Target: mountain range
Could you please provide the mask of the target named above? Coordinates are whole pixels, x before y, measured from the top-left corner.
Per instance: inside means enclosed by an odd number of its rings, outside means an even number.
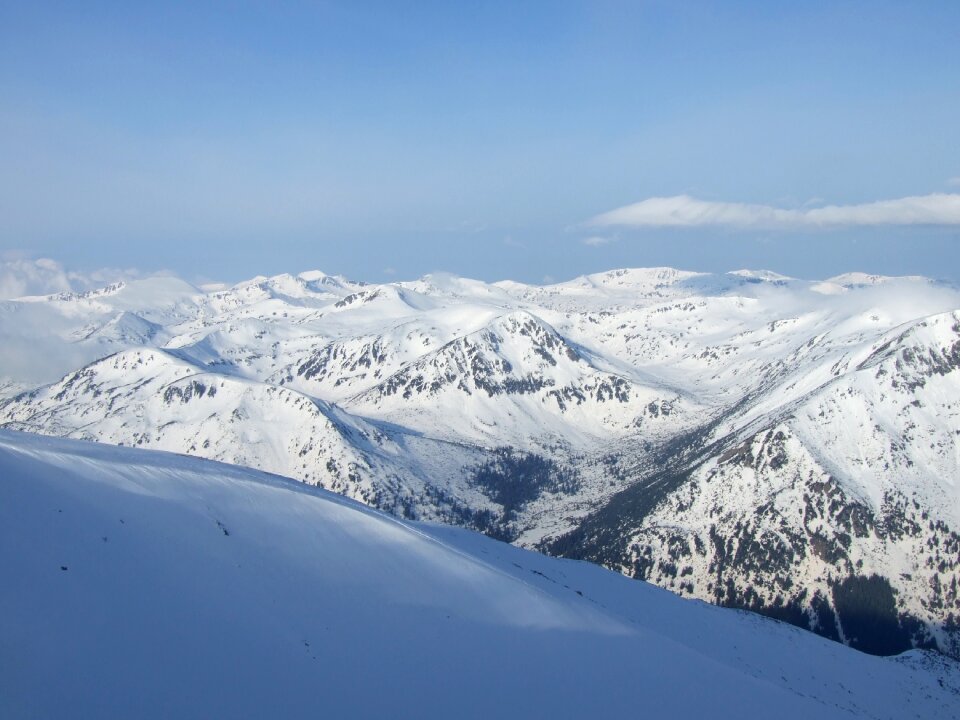
[[[414,281],[371,285],[319,272],[263,277],[206,292],[175,278],[153,278],[86,291],[0,302],[0,425],[14,430],[184,453],[276,473],[338,493],[403,519],[457,524],[527,548],[594,562],[693,598],[767,614],[870,652],[885,654],[922,646],[960,655],[960,290],[922,277],[890,278],[856,273],[810,282],[761,271],[709,274],[654,268],[614,270],[547,286],[481,282],[437,273]]]

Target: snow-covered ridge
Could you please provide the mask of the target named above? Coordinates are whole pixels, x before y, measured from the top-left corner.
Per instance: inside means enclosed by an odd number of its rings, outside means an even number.
[[[180,456],[0,431],[0,639],[0,714],[4,717],[261,717],[282,713],[284,717],[492,717],[631,716],[638,707],[659,715],[730,718],[776,713],[779,718],[853,718],[948,717],[956,710],[960,673],[956,663],[918,651],[896,658],[871,657],[770,620],[681,600],[668,593],[586,564],[546,558],[465,531],[399,521],[342,498],[264,473]]]

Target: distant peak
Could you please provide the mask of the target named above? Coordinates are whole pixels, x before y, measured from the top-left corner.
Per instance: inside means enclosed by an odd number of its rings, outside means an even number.
[[[744,278],[755,279],[770,282],[778,282],[789,281],[794,279],[788,276],[768,270],[762,270],[741,269],[728,272],[727,274]]]
[[[672,285],[690,278],[702,275],[703,273],[679,270],[671,267],[651,267],[647,268],[621,268],[579,277],[568,284],[573,284],[606,287],[631,287],[648,288]]]
[[[297,277],[307,282],[314,282],[323,280],[332,277],[322,271],[318,270],[310,270],[299,273]]]
[[[832,277],[823,282],[831,283],[849,288],[854,287],[860,287],[878,285],[890,282],[897,281],[930,282],[928,278],[916,275],[902,276],[889,276],[859,272],[849,272]]]

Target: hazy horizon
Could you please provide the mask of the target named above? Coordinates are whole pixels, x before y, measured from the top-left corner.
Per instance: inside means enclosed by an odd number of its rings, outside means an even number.
[[[956,41],[960,7],[936,3],[747,3],[720,7],[706,3],[497,3],[471,7],[428,2],[400,9],[390,3],[172,3],[154,7],[126,3],[68,4],[43,2],[0,7],[0,252],[6,260],[52,258],[71,271],[90,274],[109,268],[173,272],[187,279],[227,281],[313,268],[376,282],[440,271],[487,280],[541,282],[620,267],[669,266],[712,273],[751,267],[814,280],[854,271],[960,280],[960,46]]]

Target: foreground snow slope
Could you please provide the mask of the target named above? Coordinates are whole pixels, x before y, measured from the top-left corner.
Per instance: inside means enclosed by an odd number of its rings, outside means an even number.
[[[402,522],[332,494],[263,473],[181,456],[0,431],[0,717],[574,717],[650,716],[697,717],[951,717],[960,710],[960,674],[954,662],[916,651],[896,658],[871,657],[767,619],[692,602],[586,564],[549,559],[461,530]]]

